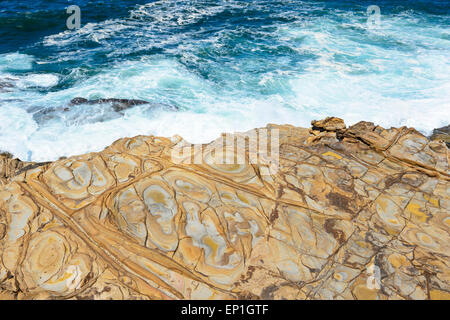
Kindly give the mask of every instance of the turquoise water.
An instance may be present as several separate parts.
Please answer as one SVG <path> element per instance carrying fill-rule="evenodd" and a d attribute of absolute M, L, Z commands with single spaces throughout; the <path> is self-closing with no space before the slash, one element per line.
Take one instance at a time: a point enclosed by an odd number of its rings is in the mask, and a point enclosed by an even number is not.
<path fill-rule="evenodd" d="M 0 129 L 0 150 L 8 151 L 22 159 L 36 161 L 54 160 L 59 157 L 101 150 L 118 138 L 143 134 L 169 136 L 179 134 L 191 142 L 207 142 L 216 138 L 223 132 L 242 131 L 272 123 L 308 126 L 311 120 L 333 115 L 341 117 L 350 125 L 364 119 L 385 126 L 412 126 L 427 134 L 434 128 L 449 124 L 450 120 L 450 1 L 170 1 L 123 1 L 74 1 L 81 9 L 81 29 L 66 30 L 66 1 L 0 1 Z M 117 112 L 108 104 L 70 106 L 70 100 L 76 97 L 91 99 L 108 98 L 142 99 L 152 103 Z M 370 29 L 367 25 L 367 8 L 370 4 L 380 6 L 380 24 Z"/>

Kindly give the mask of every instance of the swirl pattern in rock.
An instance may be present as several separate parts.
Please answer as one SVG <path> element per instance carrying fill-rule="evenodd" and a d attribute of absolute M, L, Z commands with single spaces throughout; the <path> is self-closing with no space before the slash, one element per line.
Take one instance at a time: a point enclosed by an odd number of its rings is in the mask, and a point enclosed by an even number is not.
<path fill-rule="evenodd" d="M 269 125 L 266 130 L 279 130 L 279 169 L 274 173 L 256 164 L 213 164 L 211 152 L 204 155 L 204 162 L 192 164 L 173 160 L 172 153 L 178 140 L 148 136 L 120 139 L 102 152 L 76 156 L 42 165 L 20 164 L 11 158 L 1 157 L 0 198 L 0 299 L 336 299 L 450 299 L 450 270 L 449 153 L 444 141 L 431 141 L 413 129 L 403 128 L 385 129 L 364 121 L 348 128 L 338 117 L 313 122 L 313 129 Z"/>

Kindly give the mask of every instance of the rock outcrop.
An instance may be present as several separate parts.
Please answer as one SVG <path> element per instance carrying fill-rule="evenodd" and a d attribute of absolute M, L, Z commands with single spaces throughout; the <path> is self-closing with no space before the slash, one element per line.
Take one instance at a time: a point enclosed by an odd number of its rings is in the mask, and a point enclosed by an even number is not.
<path fill-rule="evenodd" d="M 80 97 L 76 97 L 70 101 L 69 106 L 80 105 L 85 104 L 89 105 L 102 104 L 110 104 L 115 112 L 120 112 L 125 110 L 136 106 L 149 104 L 153 107 L 161 107 L 172 110 L 178 110 L 177 107 L 159 103 L 155 103 L 143 100 L 131 99 L 104 98 L 100 99 L 89 100 L 85 98 Z"/>
<path fill-rule="evenodd" d="M 120 139 L 100 153 L 90 153 L 35 166 L 28 164 L 18 166 L 14 159 L 2 159 L 0 195 L 0 299 L 357 299 L 450 299 L 450 267 L 449 156 L 447 146 L 441 141 L 431 141 L 413 129 L 403 127 L 385 129 L 366 121 L 347 128 L 338 117 L 312 123 L 313 129 L 270 125 L 266 129 L 279 131 L 279 163 L 276 172 L 257 164 L 216 164 L 209 162 L 189 164 L 188 158 L 174 159 L 172 152 L 180 140 L 148 136 Z M 213 156 L 203 153 L 203 159 Z"/>
<path fill-rule="evenodd" d="M 450 148 L 450 125 L 447 125 L 447 126 L 435 129 L 434 129 L 432 134 L 430 137 L 431 140 L 440 140 L 445 142 L 448 148 L 449 146 Z"/>

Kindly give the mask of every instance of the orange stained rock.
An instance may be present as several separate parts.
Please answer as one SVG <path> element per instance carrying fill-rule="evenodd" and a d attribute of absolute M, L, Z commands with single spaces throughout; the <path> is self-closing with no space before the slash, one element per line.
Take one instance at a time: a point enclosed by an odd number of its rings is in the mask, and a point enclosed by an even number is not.
<path fill-rule="evenodd" d="M 313 122 L 313 130 L 288 126 L 268 125 L 266 130 L 279 130 L 279 159 L 276 173 L 265 164 L 249 163 L 249 145 L 242 164 L 215 164 L 211 153 L 203 154 L 205 162 L 193 164 L 172 157 L 177 139 L 140 136 L 118 140 L 101 152 L 75 156 L 50 163 L 24 163 L 10 157 L 0 156 L 0 299 L 241 299 L 246 298 L 285 299 L 450 299 L 450 213 L 449 154 L 443 141 L 430 141 L 415 130 L 404 127 L 385 129 L 364 121 L 348 128 L 339 117 Z"/>

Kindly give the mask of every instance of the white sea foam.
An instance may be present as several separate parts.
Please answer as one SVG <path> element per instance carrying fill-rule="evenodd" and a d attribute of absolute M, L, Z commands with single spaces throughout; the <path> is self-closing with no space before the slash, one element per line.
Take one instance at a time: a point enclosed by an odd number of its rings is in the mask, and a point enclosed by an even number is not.
<path fill-rule="evenodd" d="M 179 3 L 181 2 L 174 0 L 163 0 L 161 1 L 157 1 L 138 6 L 137 9 L 131 11 L 130 16 L 133 19 L 146 19 L 144 20 L 152 19 L 163 27 L 177 26 L 190 24 L 198 22 L 202 18 L 218 14 L 229 8 L 235 8 L 243 6 L 236 1 L 217 1 L 217 3 L 213 4 L 209 1 L 209 6 L 205 7 L 201 7 L 201 1 L 195 5 L 184 6 Z"/>
<path fill-rule="evenodd" d="M 17 86 L 20 88 L 39 87 L 46 88 L 51 87 L 57 85 L 59 81 L 59 77 L 57 75 L 49 74 L 30 74 L 19 79 Z"/>
<path fill-rule="evenodd" d="M 32 64 L 34 60 L 32 56 L 24 54 L 19 53 L 15 53 L 1 54 L 0 57 L 0 72 L 5 72 L 13 70 L 16 71 L 30 70 L 32 68 Z"/>
<path fill-rule="evenodd" d="M 47 122 L 46 126 L 39 126 L 29 113 L 20 108 L 20 102 L 9 102 L 0 109 L 0 150 L 9 150 L 22 159 L 37 161 L 55 160 L 61 156 L 80 154 L 90 151 L 99 151 L 121 137 L 148 134 L 167 136 L 179 134 L 192 143 L 206 143 L 216 138 L 223 132 L 245 131 L 271 123 L 287 123 L 308 127 L 311 120 L 333 115 L 343 117 L 349 125 L 365 119 L 387 127 L 404 125 L 416 127 L 428 133 L 434 128 L 447 124 L 449 105 L 449 82 L 444 83 L 438 88 L 431 88 L 422 92 L 423 98 L 406 99 L 389 95 L 389 87 L 386 95 L 375 90 L 373 81 L 385 81 L 382 76 L 379 80 L 374 80 L 369 77 L 345 77 L 326 70 L 327 66 L 319 62 L 320 73 L 315 69 L 301 76 L 292 77 L 285 83 L 294 94 L 286 96 L 278 95 L 256 98 L 246 97 L 237 92 L 226 94 L 214 85 L 200 78 L 175 61 L 165 59 L 140 61 L 122 63 L 68 89 L 45 94 L 29 92 L 35 106 L 67 104 L 73 97 L 80 96 L 92 99 L 107 97 L 125 98 L 129 97 L 176 104 L 182 111 L 154 110 L 145 105 L 127 110 L 121 117 L 107 117 L 108 110 L 98 109 L 94 106 L 73 107 L 67 112 L 60 112 L 56 118 Z M 273 85 L 273 74 L 261 75 L 260 86 Z M 54 79 L 47 84 L 53 84 L 58 80 Z M 166 101 L 161 101 L 160 96 L 165 96 Z M 112 120 L 98 122 L 102 118 Z M 399 87 L 403 83 L 392 83 Z M 25 96 L 23 92 L 15 98 Z"/>
<path fill-rule="evenodd" d="M 15 156 L 25 160 L 30 159 L 30 143 L 34 134 L 38 128 L 37 124 L 33 120 L 30 114 L 21 108 L 6 105 L 2 105 L 0 109 L 0 150 L 12 152 Z M 55 156 L 52 151 L 51 157 Z"/>
<path fill-rule="evenodd" d="M 56 105 L 66 103 L 75 96 L 81 96 L 91 99 L 103 97 L 132 97 L 150 100 L 161 95 L 167 96 L 167 101 L 156 100 L 168 104 L 175 99 L 181 111 L 177 112 L 161 109 L 155 110 L 148 106 L 136 107 L 126 111 L 121 117 L 109 121 L 90 123 L 89 118 L 108 118 L 106 112 L 115 112 L 99 109 L 94 106 L 82 106 L 72 107 L 66 112 L 59 112 L 55 119 L 47 121 L 46 126 L 39 126 L 30 115 L 20 108 L 20 102 L 7 102 L 8 108 L 0 108 L 0 120 L 7 126 L 0 128 L 0 150 L 12 150 L 19 158 L 35 161 L 54 160 L 61 156 L 79 154 L 89 151 L 98 151 L 121 137 L 142 134 L 152 134 L 164 136 L 180 135 L 193 143 L 210 142 L 223 132 L 241 131 L 264 125 L 270 122 L 291 122 L 297 111 L 273 107 L 281 101 L 274 98 L 260 101 L 253 99 L 223 95 L 218 89 L 189 72 L 176 61 L 163 59 L 136 62 L 126 62 L 78 84 L 70 89 L 42 94 L 31 92 L 34 107 L 51 104 Z M 14 126 L 7 125 L 15 122 Z M 17 123 L 14 119 L 21 119 Z"/>
<path fill-rule="evenodd" d="M 100 42 L 104 42 L 118 33 L 131 26 L 128 26 L 120 20 L 107 20 L 100 23 L 88 23 L 79 29 L 73 30 L 67 30 L 63 32 L 45 37 L 43 44 L 50 46 L 59 46 L 59 47 L 78 41 L 90 40 L 98 43 Z"/>

